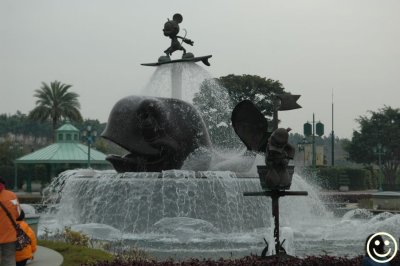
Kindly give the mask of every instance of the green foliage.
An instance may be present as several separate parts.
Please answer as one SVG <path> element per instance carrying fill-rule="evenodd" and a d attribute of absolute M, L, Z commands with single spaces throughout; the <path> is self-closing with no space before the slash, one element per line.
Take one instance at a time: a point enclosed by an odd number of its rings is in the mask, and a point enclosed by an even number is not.
<path fill-rule="evenodd" d="M 6 183 L 6 187 L 10 188 L 14 187 L 14 167 L 10 165 L 2 165 L 1 163 L 0 168 L 0 176 L 4 178 Z"/>
<path fill-rule="evenodd" d="M 240 145 L 241 143 L 234 131 L 231 125 L 231 114 L 233 107 L 229 96 L 225 88 L 220 86 L 217 80 L 205 80 L 200 87 L 200 91 L 194 96 L 193 103 L 201 113 L 208 130 L 212 143 L 217 146 L 227 148 L 231 148 Z"/>
<path fill-rule="evenodd" d="M 84 121 L 80 122 L 75 122 L 74 125 L 82 132 L 86 130 L 88 126 L 92 126 L 91 127 L 92 132 L 95 131 L 97 132 L 97 136 L 101 136 L 100 135 L 104 130 L 106 126 L 106 123 L 100 123 L 100 121 L 96 119 L 85 119 Z"/>
<path fill-rule="evenodd" d="M 340 172 L 339 168 L 333 167 L 325 167 L 317 169 L 319 170 L 316 176 L 317 180 L 316 179 L 317 182 L 322 188 L 327 189 L 338 189 L 339 187 L 339 178 Z"/>
<path fill-rule="evenodd" d="M 17 111 L 16 114 L 11 115 L 5 114 L 0 114 L 0 136 L 4 136 L 10 133 L 14 135 L 21 135 L 37 137 L 44 137 L 51 138 L 51 123 L 47 122 L 40 124 L 36 122 L 29 119 L 27 115 Z"/>
<path fill-rule="evenodd" d="M 9 134 L 16 135 L 21 135 L 27 137 L 32 136 L 36 138 L 46 138 L 50 139 L 52 136 L 52 124 L 48 121 L 40 122 L 29 119 L 27 115 L 17 111 L 17 113 L 12 115 L 0 114 L 0 135 L 5 137 Z M 96 119 L 86 119 L 83 121 L 76 121 L 71 123 L 76 127 L 82 132 L 90 125 L 92 129 L 96 131 L 99 136 L 104 130 L 106 126 L 106 123 L 101 123 Z M 30 143 L 31 148 L 36 148 L 35 143 Z M 95 140 L 102 138 L 99 137 Z M 26 150 L 26 147 L 23 148 Z M 10 143 L 10 145 L 14 143 Z"/>
<path fill-rule="evenodd" d="M 127 261 L 131 261 L 148 260 L 153 259 L 148 253 L 141 249 L 134 247 L 120 253 L 117 257 L 123 260 Z"/>
<path fill-rule="evenodd" d="M 319 168 L 316 177 L 316 182 L 322 187 L 326 189 L 338 189 L 341 185 L 348 185 L 350 190 L 355 190 L 376 189 L 376 183 L 372 181 L 371 175 L 369 171 L 365 169 L 350 168 L 346 167 L 345 168 L 333 167 L 322 167 L 324 168 Z"/>
<path fill-rule="evenodd" d="M 68 91 L 73 85 L 69 85 L 63 84 L 58 81 L 50 82 L 50 86 L 43 82 L 41 88 L 36 90 L 34 95 L 37 99 L 36 103 L 36 107 L 29 113 L 29 118 L 41 122 L 48 121 L 52 121 L 53 132 L 59 124 L 62 119 L 69 119 L 72 121 L 76 121 L 80 122 L 83 120 L 79 110 L 80 108 L 80 104 L 78 100 L 78 93 Z"/>
<path fill-rule="evenodd" d="M 382 170 L 385 177 L 385 183 L 390 184 L 395 184 L 396 175 L 400 162 L 400 109 L 395 109 L 385 106 L 384 108 L 380 109 L 376 112 L 370 111 L 371 116 L 360 116 L 357 120 L 360 125 L 360 131 L 353 131 L 353 136 L 351 142 L 346 145 L 345 149 L 349 152 L 350 160 L 360 163 L 367 164 L 378 164 L 378 154 L 373 152 L 373 148 L 378 146 L 379 143 L 386 149 L 385 153 L 381 154 L 382 164 Z"/>
<path fill-rule="evenodd" d="M 107 154 L 109 149 L 108 148 L 107 142 L 104 139 L 100 138 L 98 140 L 97 138 L 94 144 L 94 148 L 99 151 L 104 153 Z"/>
<path fill-rule="evenodd" d="M 82 233 L 75 231 L 71 230 L 71 228 L 69 227 L 65 227 L 64 236 L 65 242 L 70 244 L 75 245 L 81 246 L 88 247 L 89 243 L 89 237 L 86 235 Z"/>
<path fill-rule="evenodd" d="M 91 127 L 92 132 L 96 132 L 96 136 L 94 139 L 94 143 L 92 143 L 92 147 L 99 151 L 104 153 L 107 154 L 113 153 L 114 154 L 123 154 L 123 152 L 116 152 L 114 146 L 108 141 L 99 136 L 101 135 L 101 134 L 104 130 L 106 126 L 106 123 L 100 123 L 99 120 L 95 119 L 96 120 L 90 119 L 85 119 L 82 123 L 76 122 L 75 125 L 80 131 L 81 133 L 86 130 L 88 126 L 92 126 Z M 87 139 L 81 134 L 81 140 L 86 146 L 87 144 Z"/>
<path fill-rule="evenodd" d="M 367 184 L 370 183 L 371 176 L 370 176 L 369 172 L 364 169 L 346 168 L 343 169 L 345 176 L 350 180 L 349 187 L 352 190 L 364 190 L 373 187 L 368 187 Z"/>
<path fill-rule="evenodd" d="M 272 116 L 274 107 L 273 103 L 274 101 L 274 96 L 278 94 L 284 94 L 284 88 L 280 82 L 255 75 L 235 75 L 231 74 L 226 76 L 220 77 L 218 80 L 222 86 L 226 88 L 228 92 L 232 102 L 233 106 L 234 106 L 241 101 L 246 99 L 252 101 L 262 113 L 265 116 Z"/>
<path fill-rule="evenodd" d="M 4 142 L 0 143 L 0 164 L 3 165 L 13 165 L 13 161 L 16 157 L 12 148 L 12 142 L 8 139 L 7 138 Z"/>
<path fill-rule="evenodd" d="M 241 147 L 242 143 L 235 133 L 231 125 L 231 114 L 234 106 L 244 99 L 251 100 L 265 116 L 272 116 L 273 112 L 273 103 L 275 94 L 284 94 L 284 89 L 279 81 L 268 79 L 253 75 L 229 75 L 218 78 L 220 79 L 207 80 L 203 82 L 198 93 L 194 97 L 193 102 L 202 115 L 207 127 L 213 144 L 225 148 Z"/>
<path fill-rule="evenodd" d="M 61 253 L 64 257 L 64 261 L 63 265 L 80 265 L 84 263 L 95 263 L 96 261 L 116 259 L 122 261 L 148 261 L 153 258 L 147 253 L 141 249 L 137 248 L 136 246 L 128 247 L 124 241 L 111 241 L 91 239 L 86 235 L 82 233 L 74 231 L 69 227 L 63 227 L 65 229 L 56 231 L 55 234 L 51 234 L 47 228 L 44 228 L 44 233 L 39 241 L 39 245 L 41 245 L 55 250 Z M 79 255 L 80 251 L 82 254 L 81 258 Z M 69 259 L 65 259 L 67 255 Z"/>
<path fill-rule="evenodd" d="M 111 254 L 99 249 L 94 249 L 82 246 L 73 245 L 71 244 L 59 241 L 42 240 L 38 240 L 38 245 L 46 247 L 54 250 L 58 252 L 63 256 L 64 260 L 62 266 L 73 266 L 80 265 L 86 263 L 94 263 L 101 260 L 111 260 L 115 257 Z"/>
<path fill-rule="evenodd" d="M 48 141 L 43 142 L 43 140 L 47 140 L 52 138 L 52 127 L 49 121 L 42 123 L 29 119 L 27 115 L 23 114 L 18 111 L 15 115 L 0 114 L 0 135 L 6 139 L 0 145 L 0 164 L 13 165 L 13 161 L 17 158 L 44 147 L 51 143 Z M 121 155 L 127 153 L 123 149 L 100 137 L 106 126 L 106 123 L 101 123 L 96 119 L 85 119 L 84 121 L 71 123 L 82 132 L 90 125 L 93 131 L 97 131 L 97 136 L 92 144 L 95 149 L 107 154 L 112 153 Z M 12 140 L 8 136 L 9 134 L 23 138 L 21 143 Z M 87 144 L 85 139 L 81 137 L 82 143 Z"/>
<path fill-rule="evenodd" d="M 106 242 L 101 244 L 102 248 L 103 249 L 111 253 L 116 255 L 117 260 L 126 261 L 146 261 L 154 259 L 153 257 L 143 250 L 135 246 L 127 246 L 127 244 L 122 240 L 118 241 Z"/>

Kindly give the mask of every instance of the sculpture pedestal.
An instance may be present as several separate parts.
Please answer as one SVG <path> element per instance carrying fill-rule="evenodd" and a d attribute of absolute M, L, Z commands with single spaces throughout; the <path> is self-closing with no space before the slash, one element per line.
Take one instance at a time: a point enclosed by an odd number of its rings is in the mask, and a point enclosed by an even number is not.
<path fill-rule="evenodd" d="M 272 214 L 274 217 L 274 230 L 275 250 L 276 254 L 271 257 L 279 257 L 279 259 L 288 259 L 292 257 L 286 254 L 286 251 L 283 249 L 282 244 L 279 239 L 279 198 L 286 196 L 307 196 L 309 192 L 305 191 L 296 191 L 276 190 L 265 190 L 267 191 L 251 192 L 244 192 L 243 195 L 246 196 L 264 196 L 271 197 L 272 201 Z M 265 253 L 264 255 L 263 257 L 265 257 Z"/>

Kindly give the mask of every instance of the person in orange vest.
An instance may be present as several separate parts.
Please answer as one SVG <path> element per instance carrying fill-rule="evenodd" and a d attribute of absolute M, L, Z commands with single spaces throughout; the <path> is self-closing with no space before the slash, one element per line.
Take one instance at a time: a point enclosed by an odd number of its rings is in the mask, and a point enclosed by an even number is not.
<path fill-rule="evenodd" d="M 17 224 L 19 224 L 20 228 L 26 233 L 31 240 L 31 243 L 24 248 L 20 251 L 16 251 L 16 266 L 25 266 L 28 260 L 33 259 L 33 253 L 35 253 L 36 249 L 36 244 L 37 242 L 35 234 L 31 228 L 29 226 L 24 220 L 25 216 L 25 214 L 23 210 L 22 209 L 20 215 L 17 219 Z"/>
<path fill-rule="evenodd" d="M 16 230 L 12 222 L 3 208 L 7 209 L 14 221 L 18 218 L 19 214 L 19 205 L 17 197 L 12 191 L 6 189 L 5 183 L 4 179 L 0 177 L 0 204 L 1 202 L 0 211 L 0 266 L 15 266 L 16 264 L 15 258 L 16 250 Z"/>

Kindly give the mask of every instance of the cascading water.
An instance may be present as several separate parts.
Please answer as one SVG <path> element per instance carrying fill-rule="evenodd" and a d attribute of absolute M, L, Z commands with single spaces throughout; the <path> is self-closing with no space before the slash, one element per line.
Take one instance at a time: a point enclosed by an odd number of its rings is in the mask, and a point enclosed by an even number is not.
<path fill-rule="evenodd" d="M 123 240 L 127 243 L 141 247 L 159 258 L 176 257 L 201 257 L 240 256 L 262 252 L 264 237 L 272 244 L 272 219 L 270 198 L 264 197 L 242 197 L 244 191 L 260 191 L 259 179 L 253 178 L 240 178 L 231 172 L 198 172 L 175 170 L 158 173 L 132 173 L 118 174 L 113 171 L 98 171 L 81 169 L 66 171 L 56 178 L 49 188 L 50 194 L 47 201 L 52 211 L 43 216 L 39 234 L 49 230 L 61 229 L 66 225 L 100 239 Z M 400 215 L 385 213 L 375 216 L 364 210 L 355 210 L 349 212 L 341 218 L 335 217 L 327 211 L 318 197 L 318 190 L 309 184 L 298 174 L 294 174 L 291 190 L 304 190 L 309 192 L 309 197 L 285 198 L 280 199 L 281 239 L 287 239 L 285 247 L 289 253 L 301 256 L 322 254 L 355 256 L 363 253 L 364 241 L 369 234 L 380 231 L 384 231 L 396 236 L 400 235 Z"/>
<path fill-rule="evenodd" d="M 191 256 L 204 252 L 209 252 L 215 255 L 233 252 L 240 252 L 236 255 L 259 252 L 263 236 L 269 238 L 271 220 L 270 199 L 261 197 L 243 197 L 244 191 L 256 191 L 260 189 L 259 180 L 255 178 L 239 178 L 232 172 L 199 172 L 175 170 L 158 173 L 132 173 L 118 174 L 113 171 L 89 171 L 84 169 L 65 171 L 50 184 L 49 191 L 53 191 L 48 198 L 47 204 L 53 206 L 52 213 L 47 215 L 54 220 L 42 224 L 41 229 L 47 228 L 60 229 L 64 226 L 70 226 L 90 234 L 96 238 L 123 238 L 157 254 L 180 251 L 181 255 L 187 253 Z M 297 200 L 295 204 L 287 200 L 282 200 L 282 221 L 293 221 L 300 217 L 317 216 L 326 211 L 318 200 L 310 197 Z M 300 188 L 311 188 L 296 174 L 294 183 Z M 87 229 L 103 226 L 103 230 L 92 231 Z M 292 222 L 287 222 L 284 226 L 290 227 Z M 292 237 L 288 233 L 287 238 Z"/>
<path fill-rule="evenodd" d="M 174 67 L 178 67 L 180 71 L 181 75 L 181 82 L 182 88 L 181 99 L 190 103 L 192 103 L 194 96 L 199 90 L 201 83 L 205 80 L 212 79 L 210 73 L 200 66 L 195 63 L 187 62 L 183 63 L 166 64 L 157 67 L 144 89 L 143 88 L 142 94 L 146 96 L 163 97 L 170 98 L 172 94 L 173 90 L 172 85 L 172 72 Z"/>
<path fill-rule="evenodd" d="M 225 172 L 197 172 L 201 177 L 195 178 L 195 172 L 187 171 L 174 171 L 162 171 L 162 178 L 158 178 L 159 173 L 141 173 L 107 174 L 100 172 L 95 172 L 94 176 L 82 176 L 79 171 L 70 171 L 63 173 L 69 177 L 63 188 L 58 216 L 63 223 L 85 223 L 92 222 L 110 225 L 124 232 L 133 233 L 149 233 L 157 230 L 154 225 L 165 218 L 182 217 L 206 221 L 211 224 L 220 232 L 239 232 L 248 230 L 255 226 L 260 227 L 264 226 L 269 219 L 266 214 L 260 216 L 248 210 L 256 208 L 266 208 L 265 202 L 260 199 L 253 201 L 241 196 L 243 191 L 256 189 L 258 184 L 252 180 L 248 180 L 235 178 L 233 173 Z"/>

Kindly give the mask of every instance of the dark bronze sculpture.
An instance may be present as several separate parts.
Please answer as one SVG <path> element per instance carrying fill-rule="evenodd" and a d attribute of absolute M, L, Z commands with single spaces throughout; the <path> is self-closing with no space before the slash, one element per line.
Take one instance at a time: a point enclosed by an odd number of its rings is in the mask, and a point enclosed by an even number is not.
<path fill-rule="evenodd" d="M 271 121 L 275 128 L 273 132 L 268 131 L 268 121 L 251 101 L 245 100 L 236 105 L 232 113 L 232 125 L 236 133 L 246 146 L 248 150 L 265 153 L 266 166 L 258 166 L 258 170 L 260 174 L 260 179 L 263 189 L 289 189 L 291 183 L 293 171 L 293 167 L 288 165 L 290 159 L 293 159 L 295 151 L 294 147 L 288 143 L 288 133 L 290 129 L 277 128 L 277 121 Z M 277 106 L 275 107 L 274 120 L 277 120 L 277 114 L 278 110 L 291 110 L 301 107 L 296 102 L 300 95 L 277 95 Z"/>
<path fill-rule="evenodd" d="M 291 184 L 293 172 L 292 169 L 288 170 L 289 164 L 289 160 L 294 159 L 295 149 L 292 145 L 288 143 L 288 133 L 291 129 L 277 128 L 271 135 L 268 140 L 266 151 L 265 159 L 266 167 L 266 174 L 261 178 L 264 178 L 265 186 L 264 188 L 273 189 L 289 189 Z"/>
<path fill-rule="evenodd" d="M 177 13 L 173 15 L 173 19 L 171 20 L 168 19 L 164 26 L 163 30 L 164 36 L 171 38 L 171 45 L 163 52 L 167 55 L 159 56 L 158 62 L 154 63 L 143 63 L 140 65 L 149 66 L 159 66 L 165 64 L 177 63 L 184 62 L 197 62 L 202 61 L 205 65 L 210 66 L 208 59 L 212 57 L 211 55 L 201 56 L 196 58 L 193 53 L 187 52 L 185 48 L 182 45 L 183 42 L 192 46 L 193 46 L 194 42 L 186 37 L 186 31 L 184 37 L 178 35 L 180 29 L 179 25 L 183 20 L 182 14 Z M 170 56 L 176 51 L 183 51 L 182 59 L 171 60 Z"/>
<path fill-rule="evenodd" d="M 110 114 L 106 128 L 102 134 L 103 137 L 117 144 L 130 152 L 124 156 L 110 155 L 107 158 L 118 172 L 159 172 L 163 170 L 174 169 L 180 169 L 188 155 L 200 148 L 207 150 L 211 148 L 211 144 L 207 130 L 203 121 L 197 110 L 190 104 L 177 99 L 133 96 L 129 96 L 122 99 L 115 104 Z M 206 156 L 202 156 L 202 161 L 197 163 L 198 169 L 192 170 L 207 170 L 210 162 L 211 158 Z"/>
<path fill-rule="evenodd" d="M 286 254 L 283 244 L 285 240 L 280 241 L 279 230 L 279 198 L 285 196 L 306 196 L 309 194 L 305 191 L 287 191 L 291 185 L 294 166 L 289 166 L 289 160 L 293 159 L 295 152 L 294 147 L 288 143 L 288 133 L 291 129 L 278 128 L 278 111 L 297 109 L 302 107 L 295 102 L 301 96 L 287 94 L 285 95 L 277 95 L 276 100 L 276 104 L 273 116 L 273 131 L 269 133 L 267 128 L 268 122 L 258 109 L 250 101 L 242 102 L 237 105 L 237 110 L 234 110 L 232 117 L 232 123 L 236 132 L 248 148 L 258 151 L 265 151 L 265 165 L 257 166 L 260 181 L 263 191 L 251 192 L 245 192 L 243 196 L 264 196 L 271 197 L 272 201 L 272 214 L 274 218 L 274 233 L 275 255 L 271 256 L 278 258 L 279 263 L 292 256 Z M 266 257 L 269 246 L 265 240 L 266 246 L 262 252 L 262 257 Z"/>
<path fill-rule="evenodd" d="M 268 132 L 268 121 L 252 102 L 248 100 L 244 100 L 236 105 L 232 112 L 231 121 L 232 121 L 232 125 L 236 133 L 249 150 L 257 152 L 265 152 L 268 139 L 272 132 Z"/>
<path fill-rule="evenodd" d="M 170 38 L 171 40 L 171 46 L 163 52 L 167 53 L 165 54 L 168 56 L 172 55 L 172 53 L 178 50 L 183 50 L 183 55 L 187 54 L 185 49 L 181 44 L 178 39 L 181 39 L 183 43 L 184 42 L 192 46 L 194 42 L 191 40 L 186 38 L 186 36 L 184 37 L 178 36 L 178 34 L 180 30 L 179 25 L 183 20 L 183 18 L 181 14 L 177 13 L 173 15 L 173 20 L 168 20 L 164 25 L 163 31 L 164 35 Z"/>

